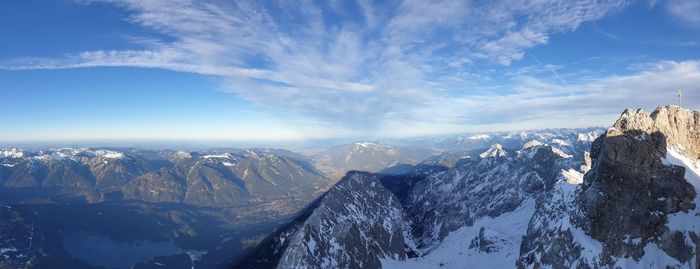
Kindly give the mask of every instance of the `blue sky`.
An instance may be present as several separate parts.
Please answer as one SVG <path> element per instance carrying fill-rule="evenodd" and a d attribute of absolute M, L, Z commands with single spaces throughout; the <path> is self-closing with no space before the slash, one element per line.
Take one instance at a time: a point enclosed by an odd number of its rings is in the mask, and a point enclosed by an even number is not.
<path fill-rule="evenodd" d="M 611 0 L 585 1 L 370 1 L 165 1 L 167 0 L 57 1 L 3 1 L 0 5 L 0 96 L 4 114 L 0 141 L 147 139 L 278 141 L 349 138 L 382 139 L 480 131 L 599 126 L 609 125 L 625 107 L 649 108 L 676 102 L 675 90 L 684 89 L 686 107 L 700 108 L 700 1 L 633 1 Z"/>

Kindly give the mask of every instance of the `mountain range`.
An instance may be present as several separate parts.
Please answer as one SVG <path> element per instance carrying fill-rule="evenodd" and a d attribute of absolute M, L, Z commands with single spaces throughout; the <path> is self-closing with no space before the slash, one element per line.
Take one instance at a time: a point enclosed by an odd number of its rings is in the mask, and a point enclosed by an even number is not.
<path fill-rule="evenodd" d="M 533 131 L 476 133 L 437 139 L 420 145 L 359 142 L 337 146 L 301 150 L 297 153 L 280 149 L 216 149 L 205 151 L 147 150 L 127 148 L 70 148 L 29 151 L 10 149 L 0 150 L 0 202 L 0 267 L 43 267 L 60 262 L 74 268 L 177 268 L 181 267 L 214 268 L 700 268 L 700 112 L 669 105 L 648 113 L 640 109 L 626 109 L 610 128 L 552 129 Z M 154 253 L 128 263 L 110 263 L 110 259 L 94 259 L 69 251 L 72 242 L 97 239 L 112 246 L 142 246 L 138 251 Z M 158 251 L 145 249 L 150 244 Z M 80 214 L 91 217 L 75 219 Z M 110 226 L 114 222 L 128 224 Z"/>

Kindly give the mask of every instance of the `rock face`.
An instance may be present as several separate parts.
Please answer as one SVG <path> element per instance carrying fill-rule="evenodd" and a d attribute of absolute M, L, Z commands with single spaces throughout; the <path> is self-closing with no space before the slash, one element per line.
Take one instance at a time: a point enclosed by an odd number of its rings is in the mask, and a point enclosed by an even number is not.
<path fill-rule="evenodd" d="M 627 110 L 611 129 L 606 132 L 605 136 L 595 142 L 592 149 L 594 167 L 585 177 L 581 199 L 588 222 L 586 224 L 592 236 L 605 244 L 605 251 L 614 256 L 630 256 L 639 259 L 643 254 L 642 249 L 646 242 L 654 241 L 677 240 L 669 232 L 665 225 L 668 215 L 681 211 L 686 212 L 695 207 L 692 200 L 696 195 L 694 187 L 684 178 L 685 169 L 678 166 L 667 166 L 662 161 L 667 153 L 667 147 L 684 148 L 695 156 L 694 148 L 700 149 L 700 133 L 693 130 L 699 127 L 697 116 L 693 118 L 691 112 L 673 107 L 667 109 L 658 109 L 650 115 L 638 110 Z M 683 262 L 689 260 L 690 253 L 680 253 L 671 256 Z M 641 238 L 641 245 L 624 243 L 623 238 Z M 665 243 L 672 245 L 683 245 L 683 241 Z M 695 137 L 691 144 L 688 138 Z"/>
<path fill-rule="evenodd" d="M 376 175 L 359 172 L 351 172 L 327 193 L 318 206 L 291 238 L 277 268 L 377 268 L 381 267 L 380 258 L 387 257 L 401 260 L 407 258 L 407 246 L 411 244 L 406 237 L 409 227 L 405 222 L 405 217 L 398 199 L 380 184 Z"/>
<path fill-rule="evenodd" d="M 699 267 L 697 256 L 698 250 L 696 240 L 700 231 L 698 213 L 698 188 L 700 184 L 698 154 L 700 139 L 700 113 L 671 106 L 657 109 L 649 114 L 641 110 L 626 110 L 612 127 L 601 137 L 594 142 L 591 151 L 592 167 L 585 176 L 582 185 L 558 184 L 546 203 L 539 207 L 532 219 L 518 263 L 518 267 L 530 267 L 551 266 L 560 268 L 579 267 L 601 267 L 605 268 L 650 266 L 655 267 Z"/>
<path fill-rule="evenodd" d="M 675 146 L 674 150 L 692 159 L 700 159 L 700 112 L 682 108 L 675 106 L 668 106 L 658 108 L 649 114 L 640 109 L 628 109 L 624 111 L 620 119 L 615 123 L 613 127 L 621 132 L 640 131 L 649 134 L 660 133 L 665 136 L 667 145 Z"/>

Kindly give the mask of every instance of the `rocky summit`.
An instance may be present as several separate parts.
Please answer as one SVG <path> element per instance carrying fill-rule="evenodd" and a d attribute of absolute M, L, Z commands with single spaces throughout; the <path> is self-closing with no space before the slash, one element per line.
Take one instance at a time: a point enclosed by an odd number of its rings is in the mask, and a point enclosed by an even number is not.
<path fill-rule="evenodd" d="M 518 265 L 522 267 L 534 267 L 551 266 L 557 268 L 581 267 L 586 268 L 666 268 L 698 268 L 698 234 L 700 227 L 698 211 L 698 189 L 700 185 L 698 151 L 700 125 L 698 112 L 672 106 L 658 108 L 650 114 L 638 109 L 626 109 L 615 124 L 593 143 L 591 152 L 592 166 L 579 186 L 561 186 L 533 217 Z"/>

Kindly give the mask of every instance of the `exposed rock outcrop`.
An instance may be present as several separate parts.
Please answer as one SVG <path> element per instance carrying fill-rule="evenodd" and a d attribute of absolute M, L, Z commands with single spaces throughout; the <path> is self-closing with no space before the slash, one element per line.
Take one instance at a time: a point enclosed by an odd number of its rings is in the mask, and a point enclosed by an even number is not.
<path fill-rule="evenodd" d="M 700 112 L 670 106 L 658 108 L 649 114 L 639 109 L 627 109 L 611 128 L 593 143 L 590 156 L 593 161 L 581 185 L 572 185 L 562 182 L 558 183 L 551 195 L 536 211 L 523 244 L 518 266 L 535 268 L 543 266 L 558 268 L 580 267 L 584 268 L 647 267 L 698 267 L 696 238 L 699 231 L 698 204 L 697 194 L 700 183 L 693 163 L 697 164 L 700 156 Z"/>
<path fill-rule="evenodd" d="M 657 243 L 671 256 L 685 263 L 690 257 L 690 251 L 682 239 L 682 235 L 675 234 L 666 227 L 667 216 L 680 211 L 687 212 L 697 206 L 692 202 L 696 195 L 695 188 L 684 178 L 685 168 L 677 166 L 667 166 L 663 161 L 669 148 L 682 150 L 682 154 L 696 159 L 700 154 L 700 113 L 672 106 L 664 108 L 659 108 L 650 114 L 640 110 L 626 110 L 614 125 L 608 130 L 604 136 L 595 141 L 591 151 L 595 167 L 586 175 L 581 202 L 584 207 L 587 222 L 585 226 L 593 237 L 604 243 L 604 252 L 613 256 L 629 256 L 639 259 L 643 254 L 643 248 L 647 242 Z M 625 242 L 624 238 L 641 238 L 641 243 L 637 244 Z"/>

